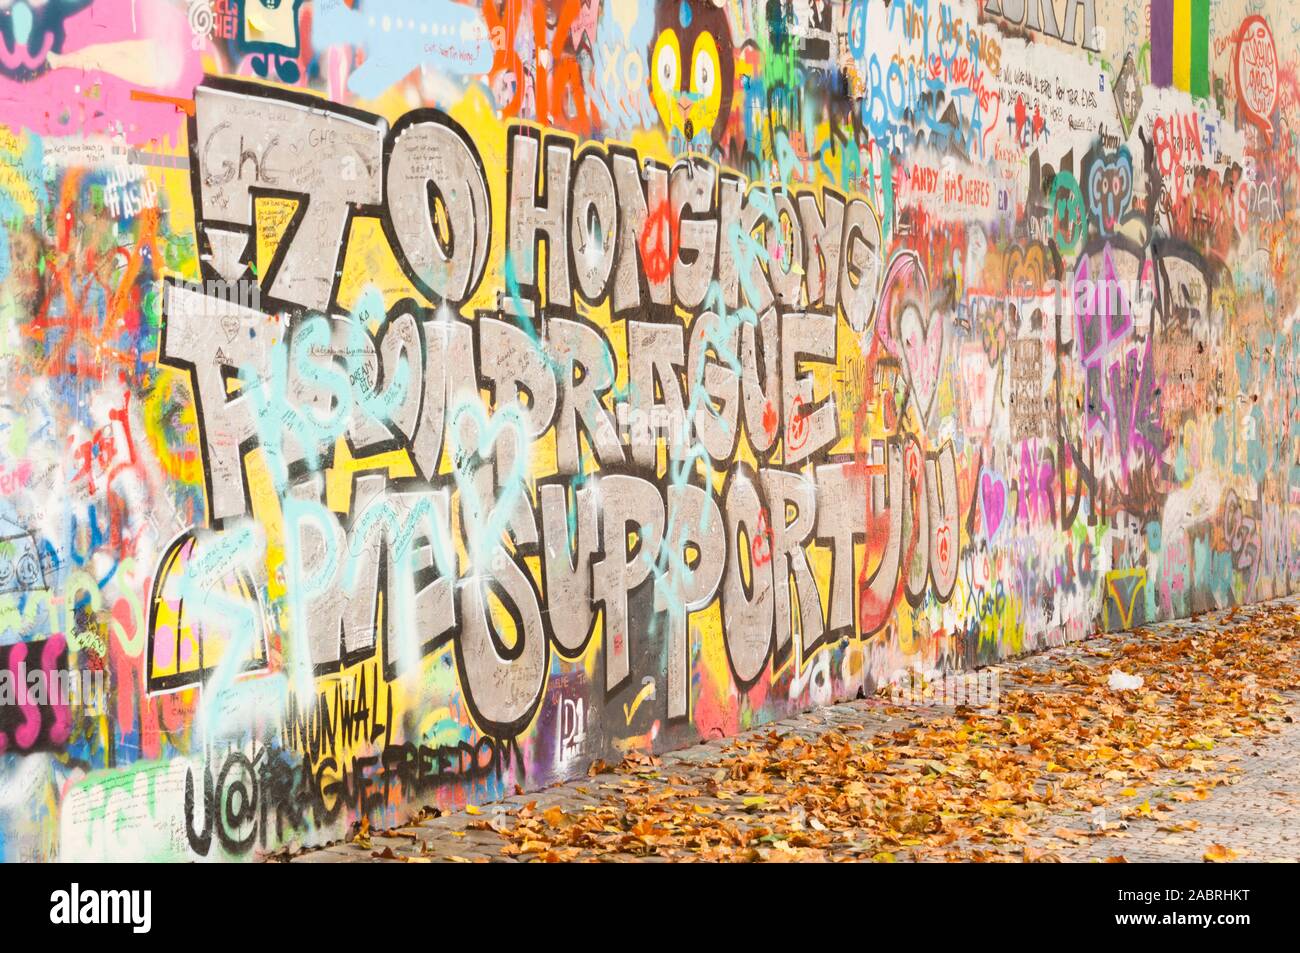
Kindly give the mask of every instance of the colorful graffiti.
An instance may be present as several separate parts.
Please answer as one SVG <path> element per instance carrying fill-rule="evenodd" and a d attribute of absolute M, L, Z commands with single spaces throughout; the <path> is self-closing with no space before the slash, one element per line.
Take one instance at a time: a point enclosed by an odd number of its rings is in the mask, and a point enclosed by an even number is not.
<path fill-rule="evenodd" d="M 882 687 L 909 670 L 963 670 L 1094 634 L 1300 590 L 1300 331 L 1297 25 L 1281 3 L 856 0 L 438 0 L 13 0 L 0 14 L 0 857 L 26 859 L 236 860 L 337 838 L 362 817 L 387 827 L 427 805 L 460 806 L 581 774 L 593 760 L 686 745 Z M 100 686 L 86 697 L 29 693 L 26 676 Z"/>

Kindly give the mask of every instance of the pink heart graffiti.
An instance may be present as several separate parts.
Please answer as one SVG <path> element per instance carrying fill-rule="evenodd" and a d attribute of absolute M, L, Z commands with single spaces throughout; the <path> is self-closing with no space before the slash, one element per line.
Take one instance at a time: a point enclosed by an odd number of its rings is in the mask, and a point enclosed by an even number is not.
<path fill-rule="evenodd" d="M 981 474 L 980 496 L 981 514 L 987 537 L 990 541 L 995 537 L 1003 522 L 1006 506 L 1006 485 L 1004 480 L 993 472 L 986 470 Z"/>

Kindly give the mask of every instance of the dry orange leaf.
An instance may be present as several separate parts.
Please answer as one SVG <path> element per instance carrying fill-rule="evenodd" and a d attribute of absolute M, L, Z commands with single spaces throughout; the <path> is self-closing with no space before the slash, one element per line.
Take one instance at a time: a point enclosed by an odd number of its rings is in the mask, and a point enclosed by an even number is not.
<path fill-rule="evenodd" d="M 1203 860 L 1207 862 L 1216 863 L 1230 862 L 1239 856 L 1238 852 L 1221 844 L 1212 844 L 1210 848 L 1203 854 Z"/>

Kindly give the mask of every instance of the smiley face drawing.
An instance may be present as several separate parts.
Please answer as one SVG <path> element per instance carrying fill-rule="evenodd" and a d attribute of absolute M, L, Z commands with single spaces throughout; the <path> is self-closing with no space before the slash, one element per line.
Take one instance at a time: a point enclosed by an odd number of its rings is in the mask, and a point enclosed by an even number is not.
<path fill-rule="evenodd" d="M 668 0 L 659 4 L 656 15 L 655 36 L 650 62 L 651 97 L 661 121 L 675 141 L 684 141 L 689 147 L 709 149 L 719 140 L 730 111 L 733 93 L 734 71 L 731 35 L 725 12 L 707 0 Z"/>

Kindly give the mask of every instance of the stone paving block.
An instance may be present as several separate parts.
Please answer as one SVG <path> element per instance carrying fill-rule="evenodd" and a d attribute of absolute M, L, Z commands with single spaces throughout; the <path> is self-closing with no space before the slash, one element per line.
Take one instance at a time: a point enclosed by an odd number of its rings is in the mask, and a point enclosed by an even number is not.
<path fill-rule="evenodd" d="M 289 863 L 346 863 L 351 859 L 349 855 L 329 849 L 316 849 L 301 853 L 289 858 Z"/>

